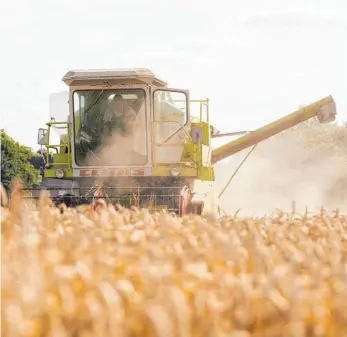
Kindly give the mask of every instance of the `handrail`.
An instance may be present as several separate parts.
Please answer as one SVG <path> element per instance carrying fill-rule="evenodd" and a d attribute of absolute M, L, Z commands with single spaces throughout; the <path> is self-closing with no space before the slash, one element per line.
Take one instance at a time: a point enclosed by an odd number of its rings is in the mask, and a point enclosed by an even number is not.
<path fill-rule="evenodd" d="M 193 103 L 200 103 L 200 121 L 201 123 L 203 119 L 202 116 L 202 107 L 205 105 L 207 109 L 206 114 L 206 118 L 208 125 L 209 123 L 209 99 L 207 98 L 208 99 L 203 99 L 191 100 L 188 102 Z M 187 102 L 184 100 L 173 100 L 173 102 Z"/>
<path fill-rule="evenodd" d="M 47 126 L 62 125 L 69 124 L 69 122 L 65 122 L 67 121 L 63 122 L 47 122 L 46 124 Z"/>

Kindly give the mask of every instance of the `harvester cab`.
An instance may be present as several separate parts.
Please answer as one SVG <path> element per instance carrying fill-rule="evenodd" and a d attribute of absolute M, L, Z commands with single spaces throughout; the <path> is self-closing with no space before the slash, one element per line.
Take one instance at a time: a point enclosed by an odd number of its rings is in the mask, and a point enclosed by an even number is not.
<path fill-rule="evenodd" d="M 218 208 L 213 164 L 237 152 L 301 122 L 318 115 L 321 122 L 330 121 L 335 117 L 335 103 L 330 96 L 264 127 L 248 134 L 219 148 L 212 150 L 211 139 L 216 132 L 209 122 L 209 100 L 191 100 L 188 90 L 169 88 L 166 83 L 148 69 L 116 69 L 114 70 L 81 70 L 69 71 L 62 79 L 69 88 L 69 115 L 66 121 L 51 121 L 47 123 L 47 129 L 39 129 L 38 143 L 45 148 L 45 165 L 40 189 L 49 190 L 52 198 L 58 203 L 63 202 L 73 205 L 90 202 L 102 186 L 103 195 L 108 201 L 126 206 L 146 207 L 152 210 L 166 209 L 181 215 L 189 213 L 216 213 Z M 59 144 L 54 144 L 50 141 L 53 128 L 61 131 Z M 193 106 L 197 107 L 197 114 L 193 117 L 191 110 Z"/>
<path fill-rule="evenodd" d="M 188 90 L 168 88 L 167 84 L 147 69 L 116 69 L 114 70 L 82 70 L 70 71 L 62 78 L 69 88 L 69 115 L 66 121 L 51 121 L 47 123 L 47 129 L 39 129 L 38 143 L 45 148 L 46 155 L 42 183 L 40 187 L 50 191 L 52 196 L 58 203 L 70 197 L 71 205 L 90 201 L 94 196 L 94 192 L 101 184 L 106 199 L 127 206 L 133 205 L 155 209 L 165 209 L 181 214 L 192 211 L 201 212 L 206 203 L 205 191 L 213 187 L 214 178 L 211 163 L 211 150 L 208 116 L 208 101 L 204 100 L 191 102 Z M 65 130 L 60 137 L 60 144 L 54 144 L 50 141 L 53 129 Z M 194 120 L 190 115 L 191 103 L 198 103 L 200 113 L 199 118 Z M 196 185 L 204 186 L 196 189 Z M 53 156 L 49 157 L 51 151 Z"/>

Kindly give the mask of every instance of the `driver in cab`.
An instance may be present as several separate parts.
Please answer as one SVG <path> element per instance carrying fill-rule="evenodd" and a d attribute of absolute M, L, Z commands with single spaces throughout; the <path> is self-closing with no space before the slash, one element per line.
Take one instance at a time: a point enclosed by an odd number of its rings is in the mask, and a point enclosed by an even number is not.
<path fill-rule="evenodd" d="M 114 160 L 114 164 L 123 165 L 126 159 L 130 161 L 133 165 L 146 163 L 147 157 L 134 150 L 133 146 L 135 131 L 135 122 L 138 110 L 139 110 L 143 101 L 142 97 L 135 102 L 135 105 L 129 106 L 124 98 L 119 95 L 115 95 L 109 103 L 108 107 L 104 115 L 104 121 L 106 128 L 104 135 L 104 142 L 111 146 L 112 150 L 109 155 L 113 157 L 116 153 L 118 154 Z"/>
<path fill-rule="evenodd" d="M 125 134 L 132 131 L 134 122 L 136 118 L 136 114 L 133 108 L 127 104 L 121 95 L 115 95 L 109 104 L 104 116 L 104 121 L 107 127 L 109 135 L 113 133 L 111 132 L 116 129 L 120 129 L 124 135 Z"/>

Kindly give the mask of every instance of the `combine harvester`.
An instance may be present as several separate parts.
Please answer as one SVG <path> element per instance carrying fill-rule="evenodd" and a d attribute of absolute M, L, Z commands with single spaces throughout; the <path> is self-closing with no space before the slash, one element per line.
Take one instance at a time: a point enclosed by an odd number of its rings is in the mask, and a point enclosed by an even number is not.
<path fill-rule="evenodd" d="M 69 87 L 69 115 L 67 121 L 49 121 L 46 129 L 39 129 L 38 141 L 44 154 L 36 167 L 41 169 L 42 180 L 39 186 L 30 190 L 31 198 L 38 198 L 42 190 L 47 190 L 56 204 L 63 203 L 69 206 L 92 202 L 96 198 L 103 198 L 107 201 L 129 207 L 133 205 L 153 210 L 166 209 L 181 215 L 189 213 L 216 213 L 218 209 L 218 197 L 215 188 L 214 164 L 285 130 L 316 116 L 321 123 L 327 123 L 335 120 L 336 108 L 333 98 L 329 96 L 213 150 L 211 146 L 212 138 L 218 136 L 209 122 L 209 100 L 190 100 L 189 91 L 185 90 L 168 88 L 166 83 L 158 78 L 149 69 L 120 69 L 116 70 L 87 70 L 69 71 L 62 79 Z M 52 144 L 51 137 L 53 128 L 62 131 L 59 144 Z M 191 112 L 193 104 L 198 108 L 197 118 L 192 117 Z"/>

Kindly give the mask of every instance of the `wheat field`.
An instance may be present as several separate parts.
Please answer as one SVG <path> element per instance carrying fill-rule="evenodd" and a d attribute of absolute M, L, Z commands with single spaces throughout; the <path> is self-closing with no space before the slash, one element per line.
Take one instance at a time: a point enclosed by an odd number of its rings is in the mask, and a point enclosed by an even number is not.
<path fill-rule="evenodd" d="M 1 214 L 2 243 L 1 247 L 2 261 L 1 286 L 2 293 L 1 330 L 3 337 L 138 337 L 270 337 L 347 336 L 347 216 L 343 213 L 322 209 L 315 212 L 290 213 L 278 212 L 269 216 L 255 217 L 232 213 L 217 220 L 192 215 L 179 218 L 165 212 L 151 214 L 145 209 L 120 209 L 100 203 L 95 211 L 89 206 L 81 206 L 75 209 L 55 208 L 48 199 L 42 198 L 34 211 L 24 203 L 19 191 L 13 193 L 9 202 L 3 190 Z M 316 195 L 318 202 L 346 207 L 346 155 L 347 129 L 331 126 L 306 128 L 306 124 L 299 128 L 277 136 L 278 148 L 273 147 L 277 140 L 271 140 L 258 150 L 253 166 L 248 164 L 248 175 L 232 184 L 229 196 L 248 203 L 252 212 L 257 203 L 263 202 L 259 210 L 268 210 L 280 198 L 300 197 L 307 203 Z M 270 157 L 265 166 L 273 180 L 279 166 L 283 182 L 266 180 L 257 160 Z M 274 188 L 264 204 L 264 193 L 267 187 L 259 185 L 259 175 Z M 308 177 L 316 190 L 305 190 Z M 295 148 L 295 156 L 290 156 L 288 148 Z M 245 187 L 246 177 L 254 184 Z M 286 149 L 288 157 L 277 156 Z"/>
<path fill-rule="evenodd" d="M 188 337 L 202 336 L 231 337 L 266 336 L 347 336 L 347 217 L 337 212 L 328 215 L 323 209 L 319 214 L 297 216 L 281 213 L 271 217 L 253 218 L 230 216 L 214 221 L 193 215 L 179 218 L 165 212 L 150 215 L 147 210 L 119 209 L 101 204 L 94 212 L 90 206 L 68 209 L 53 207 L 43 198 L 35 211 L 28 210 L 15 193 L 9 205 L 1 209 L 2 239 L 2 329 L 2 336 L 49 337 L 129 336 Z"/>

